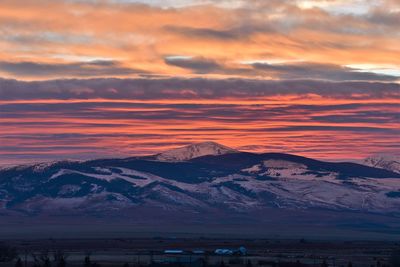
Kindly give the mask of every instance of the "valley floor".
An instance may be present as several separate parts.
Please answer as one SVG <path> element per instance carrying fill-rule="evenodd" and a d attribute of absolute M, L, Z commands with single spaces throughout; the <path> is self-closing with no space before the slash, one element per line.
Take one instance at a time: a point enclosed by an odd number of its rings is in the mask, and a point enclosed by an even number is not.
<path fill-rule="evenodd" d="M 350 261 L 354 267 L 377 266 L 389 266 L 393 253 L 399 248 L 397 243 L 391 242 L 331 241 L 319 241 L 302 239 L 298 240 L 278 239 L 253 239 L 243 238 L 237 239 L 205 238 L 198 237 L 186 238 L 169 236 L 169 237 L 138 238 L 78 239 L 48 239 L 20 240 L 7 240 L 6 244 L 17 248 L 23 263 L 27 258 L 27 266 L 33 266 L 33 255 L 40 256 L 47 255 L 51 260 L 55 251 L 61 251 L 66 256 L 67 266 L 84 266 L 84 258 L 90 254 L 90 261 L 107 267 L 116 266 L 122 267 L 127 263 L 131 266 L 201 266 L 205 263 L 209 266 L 221 266 L 221 262 L 226 266 L 323 266 L 324 260 L 330 266 L 348 266 Z M 233 255 L 215 255 L 215 249 L 222 248 L 236 249 L 243 245 L 247 250 L 247 255 L 243 256 Z M 163 251 L 167 249 L 182 250 L 187 253 L 175 255 L 166 255 Z M 198 255 L 193 255 L 192 250 L 202 250 L 206 254 Z M 13 266 L 13 263 L 0 263 L 0 267 Z"/>

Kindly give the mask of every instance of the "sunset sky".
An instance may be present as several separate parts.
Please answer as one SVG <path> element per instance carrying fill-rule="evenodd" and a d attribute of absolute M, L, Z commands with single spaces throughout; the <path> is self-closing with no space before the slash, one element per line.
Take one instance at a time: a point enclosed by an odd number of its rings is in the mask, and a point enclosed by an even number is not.
<path fill-rule="evenodd" d="M 374 153 L 400 154 L 400 0 L 201 0 L 0 0 L 0 165 L 18 164 L 63 159 L 85 159 L 153 154 L 174 147 L 202 141 L 214 141 L 238 149 L 257 152 L 285 152 L 326 160 L 359 160 Z"/>

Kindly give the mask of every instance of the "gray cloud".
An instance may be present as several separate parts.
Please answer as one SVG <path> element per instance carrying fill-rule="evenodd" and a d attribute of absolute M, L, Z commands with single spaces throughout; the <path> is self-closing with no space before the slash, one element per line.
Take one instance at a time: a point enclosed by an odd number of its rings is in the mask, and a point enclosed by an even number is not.
<path fill-rule="evenodd" d="M 190 69 L 197 73 L 211 73 L 223 68 L 220 64 L 213 60 L 202 58 L 184 58 L 170 57 L 166 57 L 164 61 L 165 61 L 166 64 L 175 66 L 183 68 Z"/>
<path fill-rule="evenodd" d="M 280 127 L 264 129 L 265 132 L 266 130 L 273 131 L 283 132 L 290 131 L 330 131 L 335 132 L 340 131 L 363 132 L 370 132 L 385 133 L 385 132 L 389 133 L 393 133 L 400 134 L 400 130 L 391 128 L 384 128 L 376 126 L 367 127 L 365 126 L 323 126 L 305 125 L 301 125 L 303 126 L 298 126 Z"/>
<path fill-rule="evenodd" d="M 395 81 L 400 79 L 400 77 L 390 75 L 378 74 L 370 72 L 362 72 L 358 69 L 349 68 L 332 64 L 327 64 L 304 62 L 299 63 L 274 64 L 260 63 L 251 64 L 255 69 L 263 71 L 273 76 L 277 76 L 281 79 L 316 79 L 336 81 L 356 80 L 363 81 L 368 81 L 372 80 L 379 81 Z"/>
<path fill-rule="evenodd" d="M 226 40 L 235 39 L 239 37 L 236 31 L 228 30 L 218 30 L 207 28 L 202 28 L 184 27 L 168 25 L 164 27 L 165 30 L 171 32 L 186 36 L 192 38 L 201 39 L 205 38 L 206 39 L 219 39 Z"/>
<path fill-rule="evenodd" d="M 95 127 L 108 127 L 113 128 L 133 125 L 138 120 L 150 122 L 154 125 L 163 120 L 174 119 L 182 122 L 199 121 L 206 119 L 210 121 L 234 123 L 260 122 L 260 126 L 265 122 L 276 122 L 291 121 L 307 123 L 313 121 L 327 123 L 372 123 L 380 125 L 394 123 L 400 119 L 399 114 L 395 112 L 400 106 L 395 104 L 381 104 L 373 103 L 337 105 L 287 105 L 283 108 L 279 106 L 225 104 L 176 104 L 154 103 L 86 102 L 77 102 L 73 103 L 16 103 L 0 105 L 0 112 L 3 118 L 14 119 L 2 125 L 4 126 L 29 127 L 48 126 L 72 128 L 77 126 L 86 128 Z M 91 120 L 91 122 L 64 122 L 59 119 L 64 117 Z M 36 117 L 37 121 L 24 121 L 23 119 L 30 116 Z M 326 115 L 332 112 L 336 115 Z M 103 123 L 105 118 L 109 123 Z M 44 119 L 51 119 L 49 122 Z"/>
<path fill-rule="evenodd" d="M 312 116 L 312 119 L 316 121 L 322 122 L 345 123 L 374 123 L 378 124 L 389 123 L 396 123 L 400 122 L 400 113 L 384 111 L 377 111 L 376 110 L 372 111 L 354 112 L 352 114 L 338 115 L 332 115 Z M 397 108 L 400 109 L 400 105 L 397 105 Z"/>
<path fill-rule="evenodd" d="M 164 61 L 166 64 L 192 70 L 194 73 L 201 74 L 205 74 L 214 73 L 230 75 L 265 76 L 283 80 L 306 79 L 315 79 L 333 81 L 395 81 L 400 79 L 400 77 L 396 76 L 363 71 L 359 69 L 351 68 L 338 65 L 307 62 L 278 64 L 258 63 L 250 64 L 251 68 L 233 66 L 225 65 L 211 59 L 200 57 L 166 57 Z"/>
<path fill-rule="evenodd" d="M 279 64 L 255 63 L 248 66 L 229 65 L 223 64 L 212 59 L 201 57 L 182 57 L 166 56 L 163 61 L 168 65 L 188 69 L 197 74 L 218 74 L 231 75 L 258 76 L 271 77 L 282 80 L 315 79 L 331 81 L 396 81 L 400 79 L 398 76 L 388 75 L 362 71 L 358 69 L 350 68 L 332 64 L 327 64 L 307 62 Z M 113 76 L 138 75 L 142 77 L 157 78 L 157 76 L 151 73 L 142 70 L 125 67 L 119 62 L 106 60 L 98 60 L 98 61 L 63 63 L 14 62 L 4 61 L 0 61 L 0 72 L 7 73 L 16 76 L 43 77 L 92 77 Z"/>
<path fill-rule="evenodd" d="M 253 76 L 259 73 L 253 69 L 242 67 L 242 68 L 234 66 L 232 67 L 224 65 L 214 60 L 202 57 L 177 57 L 171 56 L 173 57 L 165 57 L 164 62 L 169 65 L 176 66 L 181 68 L 190 69 L 193 73 L 200 74 L 214 74 L 237 75 L 244 75 Z"/>
<path fill-rule="evenodd" d="M 386 27 L 393 27 L 398 28 L 398 27 L 400 23 L 400 10 L 399 12 L 400 5 L 400 1 L 392 1 L 391 6 L 378 6 L 370 10 L 364 17 L 364 19 L 368 22 L 379 25 L 380 26 L 385 26 L 385 30 L 389 29 Z"/>
<path fill-rule="evenodd" d="M 114 76 L 138 73 L 145 73 L 144 71 L 123 67 L 120 62 L 104 60 L 99 60 L 97 61 L 66 63 L 49 63 L 27 62 L 16 62 L 0 61 L 0 71 L 3 72 L 18 76 L 27 76 L 44 77 L 53 76 L 62 77 L 77 76 L 82 77 L 89 76 L 97 76 L 110 75 Z"/>
<path fill-rule="evenodd" d="M 254 129 L 247 129 L 246 132 L 249 133 L 255 133 L 278 132 L 289 132 L 318 131 L 341 132 L 343 131 L 348 132 L 377 133 L 380 134 L 400 134 L 400 130 L 391 128 L 374 127 L 352 126 L 323 126 L 305 125 L 300 126 L 287 126 L 267 128 L 262 127 Z M 196 131 L 201 132 L 213 132 L 211 131 L 220 132 L 231 132 L 232 129 L 221 127 L 205 127 L 201 128 L 197 128 Z M 192 130 L 184 128 L 172 128 L 165 131 L 176 132 L 176 131 L 183 132 L 189 132 Z"/>
<path fill-rule="evenodd" d="M 179 78 L 148 79 L 144 78 L 132 79 L 98 78 L 96 79 L 75 79 L 36 81 L 29 82 L 5 79 L 0 79 L 0 100 L 43 99 L 84 99 L 97 98 L 120 99 L 135 99 L 139 100 L 152 99 L 208 99 L 233 98 L 237 97 L 241 99 L 267 97 L 277 95 L 294 95 L 314 94 L 329 97 L 362 98 L 380 98 L 385 97 L 400 98 L 400 84 L 394 83 L 362 82 L 334 82 L 305 80 L 279 81 L 243 79 L 216 79 L 194 78 L 187 79 Z"/>

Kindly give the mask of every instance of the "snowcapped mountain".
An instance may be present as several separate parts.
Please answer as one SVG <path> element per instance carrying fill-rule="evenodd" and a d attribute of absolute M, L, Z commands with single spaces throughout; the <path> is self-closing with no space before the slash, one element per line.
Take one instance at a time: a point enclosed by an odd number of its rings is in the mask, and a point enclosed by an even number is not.
<path fill-rule="evenodd" d="M 160 154 L 156 155 L 156 159 L 162 161 L 169 161 L 171 162 L 184 161 L 203 156 L 212 155 L 221 155 L 231 153 L 236 153 L 237 151 L 233 149 L 214 142 L 204 142 L 200 143 L 197 143 L 167 151 Z"/>
<path fill-rule="evenodd" d="M 363 162 L 363 164 L 368 166 L 385 169 L 391 171 L 398 173 L 400 173 L 400 156 L 388 155 L 376 155 L 366 158 Z"/>
<path fill-rule="evenodd" d="M 150 157 L 139 157 L 120 159 L 104 159 L 81 162 L 63 161 L 44 164 L 0 169 L 0 214 L 27 214 L 31 216 L 47 215 L 62 216 L 66 214 L 92 216 L 107 216 L 112 219 L 121 216 L 141 216 L 137 219 L 159 220 L 154 218 L 154 213 L 167 212 L 167 216 L 173 218 L 184 214 L 205 220 L 214 221 L 217 217 L 223 221 L 226 216 L 242 216 L 253 213 L 251 221 L 270 220 L 271 212 L 278 211 L 290 215 L 304 210 L 316 216 L 325 211 L 355 214 L 350 221 L 359 218 L 360 214 L 378 214 L 386 216 L 400 216 L 400 174 L 392 171 L 353 163 L 341 163 L 325 162 L 288 154 L 272 153 L 259 154 L 236 151 L 214 143 L 202 143 L 169 151 Z M 282 220 L 297 220 L 297 216 L 288 219 L 286 214 Z"/>

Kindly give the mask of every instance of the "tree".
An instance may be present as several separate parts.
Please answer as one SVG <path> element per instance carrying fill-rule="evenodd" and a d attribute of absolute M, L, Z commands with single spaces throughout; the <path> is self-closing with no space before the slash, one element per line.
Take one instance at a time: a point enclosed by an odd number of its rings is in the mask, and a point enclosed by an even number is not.
<path fill-rule="evenodd" d="M 58 251 L 54 252 L 53 258 L 54 256 L 54 262 L 55 262 L 57 267 L 64 267 L 66 266 L 66 262 L 67 256 L 62 250 L 56 250 Z"/>
<path fill-rule="evenodd" d="M 17 258 L 18 254 L 15 248 L 10 247 L 6 245 L 0 244 L 0 262 L 7 262 L 12 261 Z"/>
<path fill-rule="evenodd" d="M 58 262 L 57 267 L 66 267 L 66 260 L 63 258 L 61 258 Z"/>
<path fill-rule="evenodd" d="M 47 251 L 43 251 L 40 256 L 39 258 L 42 263 L 42 266 L 45 267 L 51 267 L 51 263 L 49 255 L 49 252 Z"/>
<path fill-rule="evenodd" d="M 209 256 L 207 252 L 204 256 L 203 263 L 203 267 L 205 267 L 209 265 Z"/>
<path fill-rule="evenodd" d="M 86 255 L 85 259 L 84 260 L 84 267 L 91 267 L 92 266 L 91 262 L 90 255 Z"/>
<path fill-rule="evenodd" d="M 49 258 L 45 258 L 47 259 L 44 259 L 43 263 L 43 267 L 51 267 L 51 263 Z"/>
<path fill-rule="evenodd" d="M 23 264 L 21 258 L 18 258 L 15 264 L 15 267 L 23 267 Z"/>
<path fill-rule="evenodd" d="M 322 261 L 321 267 L 328 267 L 328 265 L 325 259 L 324 261 L 323 259 L 323 263 Z"/>
<path fill-rule="evenodd" d="M 41 266 L 37 255 L 34 253 L 31 254 L 34 261 L 33 267 L 39 267 Z"/>
<path fill-rule="evenodd" d="M 390 259 L 390 262 L 392 266 L 400 266 L 400 249 L 397 249 L 393 251 Z"/>
<path fill-rule="evenodd" d="M 247 267 L 252 267 L 252 262 L 249 260 L 248 259 L 246 266 Z"/>

